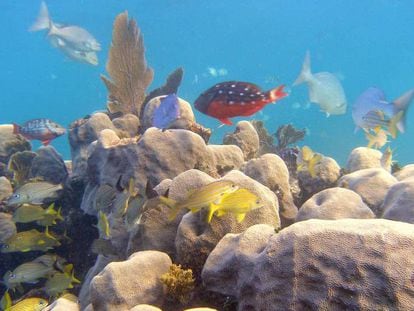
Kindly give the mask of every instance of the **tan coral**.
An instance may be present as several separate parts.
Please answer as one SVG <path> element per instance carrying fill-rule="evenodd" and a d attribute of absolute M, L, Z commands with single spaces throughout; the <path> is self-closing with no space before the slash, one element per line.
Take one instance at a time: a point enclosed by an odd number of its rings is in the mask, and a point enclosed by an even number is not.
<path fill-rule="evenodd" d="M 153 79 L 153 70 L 147 66 L 144 53 L 145 52 L 143 40 L 141 33 L 134 19 L 128 20 L 128 11 L 118 15 L 115 20 L 113 27 L 113 31 L 112 44 L 109 53 L 109 57 L 106 68 L 111 80 L 102 75 L 101 77 L 105 84 L 109 92 L 108 109 L 111 113 L 120 113 L 124 114 L 129 113 L 139 116 L 141 112 L 141 108 L 145 98 L 145 91 Z"/>

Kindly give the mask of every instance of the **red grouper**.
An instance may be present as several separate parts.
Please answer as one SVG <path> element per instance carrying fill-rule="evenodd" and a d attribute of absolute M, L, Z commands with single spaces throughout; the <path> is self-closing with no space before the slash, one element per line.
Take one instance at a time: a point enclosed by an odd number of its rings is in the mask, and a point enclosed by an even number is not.
<path fill-rule="evenodd" d="M 48 119 L 42 118 L 38 119 L 34 119 L 26 122 L 21 126 L 13 123 L 14 128 L 13 131 L 14 134 L 20 134 L 27 139 L 32 140 L 40 140 L 44 146 L 49 144 L 51 140 L 62 135 L 66 132 L 65 128 L 54 122 Z"/>
<path fill-rule="evenodd" d="M 204 92 L 197 98 L 194 104 L 196 109 L 205 114 L 218 119 L 223 123 L 228 125 L 232 125 L 230 118 L 240 116 L 248 116 L 252 115 L 263 108 L 266 105 L 281 99 L 288 95 L 283 89 L 284 85 L 278 86 L 278 87 L 268 91 L 262 91 L 261 88 L 254 84 L 245 82 L 233 81 L 226 82 L 222 82 L 215 85 Z"/>

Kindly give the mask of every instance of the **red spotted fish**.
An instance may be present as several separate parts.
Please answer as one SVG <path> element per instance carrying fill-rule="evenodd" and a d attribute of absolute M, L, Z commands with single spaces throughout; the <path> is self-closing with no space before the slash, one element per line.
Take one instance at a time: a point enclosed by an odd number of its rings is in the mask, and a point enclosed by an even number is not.
<path fill-rule="evenodd" d="M 248 116 L 252 115 L 263 108 L 266 105 L 281 99 L 288 95 L 283 89 L 284 85 L 278 86 L 277 88 L 267 91 L 262 91 L 260 87 L 251 83 L 235 81 L 230 81 L 226 82 L 222 82 L 215 85 L 204 92 L 197 98 L 194 105 L 196 109 L 205 114 L 218 119 L 223 123 L 229 125 L 233 125 L 229 118 L 239 116 Z"/>
<path fill-rule="evenodd" d="M 35 119 L 28 121 L 21 126 L 13 123 L 14 128 L 13 131 L 14 134 L 20 134 L 27 139 L 32 140 L 40 140 L 44 146 L 49 144 L 51 140 L 62 135 L 66 132 L 65 128 L 54 122 L 48 119 L 41 118 L 39 119 Z"/>

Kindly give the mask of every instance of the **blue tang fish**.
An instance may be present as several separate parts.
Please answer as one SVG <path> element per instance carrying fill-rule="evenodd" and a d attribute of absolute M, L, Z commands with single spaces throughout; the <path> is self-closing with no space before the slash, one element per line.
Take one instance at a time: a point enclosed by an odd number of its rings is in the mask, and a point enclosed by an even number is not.
<path fill-rule="evenodd" d="M 352 111 L 352 116 L 356 126 L 356 130 L 360 128 L 365 130 L 374 129 L 379 127 L 384 128 L 390 133 L 393 138 L 397 136 L 397 131 L 404 132 L 405 130 L 405 115 L 410 103 L 414 97 L 414 89 L 409 90 L 398 98 L 391 102 L 387 101 L 384 93 L 381 89 L 374 87 L 370 87 L 361 94 L 354 103 Z"/>
<path fill-rule="evenodd" d="M 160 104 L 155 110 L 153 114 L 153 119 L 152 126 L 162 129 L 168 128 L 172 123 L 180 117 L 180 109 L 178 101 L 178 97 L 174 94 L 170 94 L 162 99 Z"/>

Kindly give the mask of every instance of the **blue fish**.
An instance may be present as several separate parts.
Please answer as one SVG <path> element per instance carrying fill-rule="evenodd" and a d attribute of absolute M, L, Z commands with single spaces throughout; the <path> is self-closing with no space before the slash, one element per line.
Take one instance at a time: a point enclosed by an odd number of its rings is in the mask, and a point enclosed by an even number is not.
<path fill-rule="evenodd" d="M 405 130 L 405 115 L 410 103 L 414 97 L 414 89 L 409 90 L 398 98 L 391 102 L 387 101 L 384 93 L 381 89 L 374 87 L 370 87 L 361 94 L 354 103 L 352 111 L 352 116 L 357 129 L 361 128 L 365 130 L 374 129 L 378 127 L 384 127 L 394 139 L 397 135 L 397 131 L 404 132 Z"/>
<path fill-rule="evenodd" d="M 153 114 L 153 119 L 152 126 L 162 129 L 168 128 L 172 123 L 180 117 L 180 109 L 178 101 L 178 97 L 174 94 L 170 94 L 162 99 L 159 106 L 155 110 Z"/>

